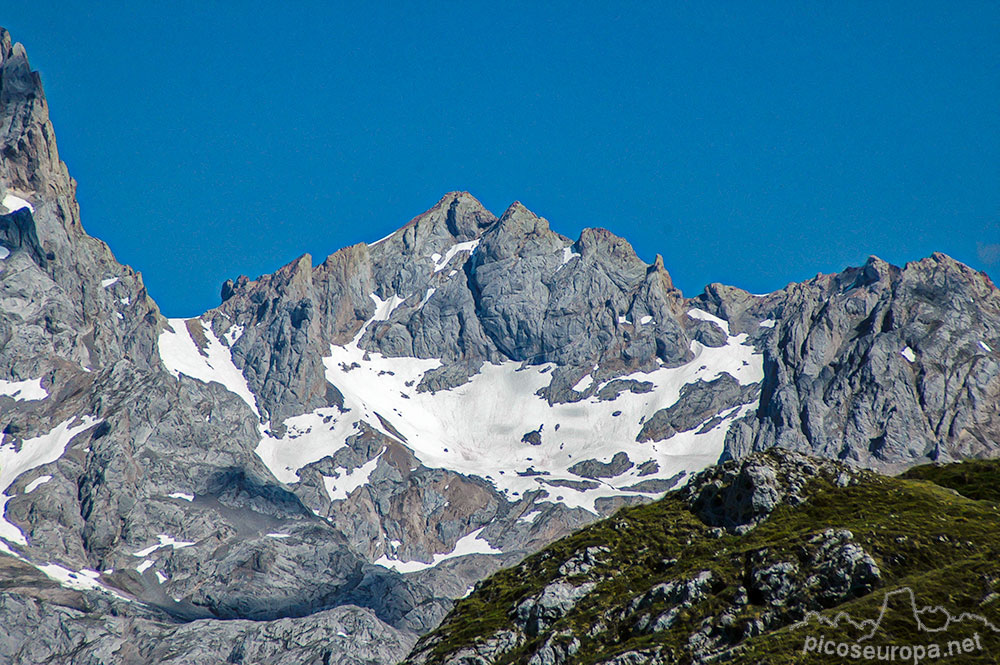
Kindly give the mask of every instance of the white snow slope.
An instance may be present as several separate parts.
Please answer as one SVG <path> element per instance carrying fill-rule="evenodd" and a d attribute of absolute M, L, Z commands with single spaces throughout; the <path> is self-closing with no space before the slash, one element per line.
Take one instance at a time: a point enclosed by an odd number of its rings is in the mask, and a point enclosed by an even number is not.
<path fill-rule="evenodd" d="M 298 481 L 297 470 L 342 448 L 347 437 L 357 432 L 360 419 L 379 429 L 378 413 L 405 438 L 405 443 L 425 466 L 483 477 L 513 501 L 539 488 L 548 494 L 541 499 L 595 512 L 595 501 L 600 497 L 643 494 L 628 487 L 650 478 L 668 478 L 680 472 L 694 473 L 718 461 L 729 424 L 754 407 L 749 405 L 728 410 L 722 423 L 701 435 L 692 430 L 655 443 L 635 441 L 644 421 L 658 410 L 677 402 L 682 385 L 701 379 L 707 381 L 727 372 L 745 385 L 763 380 L 762 358 L 746 343 L 747 335 L 730 336 L 727 345 L 716 349 L 692 342 L 693 360 L 683 366 L 630 375 L 633 379 L 653 382 L 654 390 L 645 394 L 624 393 L 616 400 L 602 401 L 594 397 L 575 403 L 551 406 L 534 392 L 548 383 L 551 365 L 523 367 L 520 363 L 487 364 L 466 385 L 434 394 L 414 390 L 425 372 L 439 366 L 439 361 L 410 358 L 390 358 L 358 348 L 364 327 L 351 344 L 331 347 L 330 356 L 324 359 L 326 378 L 344 394 L 344 413 L 333 407 L 287 419 L 285 437 L 263 436 L 256 452 L 279 480 L 290 484 Z M 600 482 L 598 487 L 589 490 L 547 485 L 548 480 L 584 480 L 567 470 L 577 462 L 593 458 L 605 462 L 623 450 L 636 465 L 626 473 Z M 345 498 L 372 470 L 364 467 L 327 486 L 332 498 Z M 397 303 L 395 298 L 383 302 L 373 296 L 380 308 L 372 320 L 383 320 Z M 729 334 L 728 323 L 698 309 L 688 315 L 714 322 Z M 638 466 L 653 459 L 660 468 L 654 475 L 638 476 Z M 523 434 L 540 428 L 542 445 L 522 443 Z"/>
<path fill-rule="evenodd" d="M 0 435 L 0 538 L 20 545 L 28 545 L 24 535 L 17 526 L 6 520 L 4 515 L 6 504 L 11 497 L 6 493 L 17 478 L 26 472 L 38 467 L 55 461 L 61 457 L 71 439 L 79 433 L 91 427 L 101 421 L 90 416 L 83 416 L 75 426 L 76 418 L 71 418 L 62 422 L 48 433 L 22 441 L 20 448 L 16 449 L 13 441 L 6 441 L 6 435 Z"/>
<path fill-rule="evenodd" d="M 159 352 L 164 365 L 175 377 L 183 374 L 206 383 L 217 382 L 244 400 L 259 418 L 255 397 L 248 387 L 243 375 L 233 362 L 229 348 L 217 339 L 208 323 L 201 322 L 207 342 L 206 349 L 200 350 L 191 336 L 185 319 L 168 319 L 169 327 L 162 332 L 158 340 Z"/>

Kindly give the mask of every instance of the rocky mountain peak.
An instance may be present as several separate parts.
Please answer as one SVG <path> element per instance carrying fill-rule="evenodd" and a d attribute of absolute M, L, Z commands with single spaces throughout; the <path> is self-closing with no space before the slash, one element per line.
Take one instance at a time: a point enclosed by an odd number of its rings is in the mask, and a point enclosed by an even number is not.
<path fill-rule="evenodd" d="M 31 70 L 25 49 L 20 43 L 13 43 L 8 32 L 0 27 L 0 109 L 4 122 L 0 127 L 0 147 L 5 155 L 0 165 L 0 190 L 7 190 L 27 201 L 36 195 L 64 197 L 60 204 L 66 208 L 68 228 L 80 231 L 74 203 L 67 199 L 75 193 L 75 187 L 64 164 L 60 161 L 40 76 Z"/>
<path fill-rule="evenodd" d="M 270 274 L 226 282 L 220 306 L 191 319 L 163 319 L 136 274 L 80 228 L 72 181 L 59 158 L 38 77 L 4 31 L 0 41 L 0 386 L 0 568 L 15 563 L 46 592 L 25 604 L 19 588 L 1 588 L 0 662 L 94 662 L 123 655 L 123 643 L 135 644 L 135 662 L 232 662 L 393 663 L 481 577 L 626 504 L 647 502 L 716 462 L 776 447 L 891 471 L 930 459 L 996 456 L 1000 450 L 1000 296 L 988 278 L 940 254 L 897 268 L 878 260 L 759 296 L 715 283 L 691 300 L 674 288 L 661 256 L 647 266 L 626 241 L 603 229 L 585 229 L 574 243 L 518 202 L 497 219 L 467 192 L 453 192 L 385 238 L 340 249 L 315 267 L 308 253 Z M 791 496 L 807 461 L 790 453 L 698 476 L 696 506 L 726 508 L 710 518 L 734 529 L 754 524 L 778 493 Z M 3 649 L 18 642 L 37 650 L 14 654 Z"/>
<path fill-rule="evenodd" d="M 0 101 L 5 103 L 27 98 L 44 97 L 39 74 L 31 70 L 28 61 L 27 54 L 22 44 L 12 42 L 10 34 L 4 29 L 0 27 L 0 74 Z"/>
<path fill-rule="evenodd" d="M 488 228 L 496 222 L 496 217 L 467 191 L 448 192 L 433 206 L 388 236 L 370 244 L 377 256 L 387 256 L 400 253 L 409 256 L 435 253 L 455 243 L 475 240 Z"/>
<path fill-rule="evenodd" d="M 504 211 L 497 223 L 486 232 L 476 260 L 477 266 L 487 263 L 542 255 L 547 256 L 559 251 L 571 243 L 569 239 L 552 231 L 547 220 L 536 215 L 517 200 Z"/>

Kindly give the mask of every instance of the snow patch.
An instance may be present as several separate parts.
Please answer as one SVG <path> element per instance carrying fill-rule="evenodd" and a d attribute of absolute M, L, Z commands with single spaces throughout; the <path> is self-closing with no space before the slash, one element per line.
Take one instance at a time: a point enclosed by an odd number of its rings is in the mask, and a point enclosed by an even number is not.
<path fill-rule="evenodd" d="M 3 207 L 7 209 L 9 214 L 26 207 L 30 212 L 34 213 L 34 206 L 26 200 L 8 192 L 0 203 Z"/>
<path fill-rule="evenodd" d="M 992 352 L 992 348 L 984 341 L 979 341 L 978 344 L 982 349 L 988 352 Z"/>
<path fill-rule="evenodd" d="M 266 536 L 270 538 L 278 539 L 282 539 L 290 537 L 290 535 L 289 534 L 279 533 L 267 533 Z"/>
<path fill-rule="evenodd" d="M 434 273 L 438 272 L 444 269 L 456 254 L 463 251 L 467 251 L 471 255 L 475 250 L 481 240 L 477 239 L 475 240 L 458 243 L 449 248 L 442 259 L 437 253 L 432 258 L 435 263 Z"/>
<path fill-rule="evenodd" d="M 147 559 L 137 566 L 136 569 L 141 575 L 143 573 L 153 565 L 153 561 Z"/>
<path fill-rule="evenodd" d="M 533 509 L 521 515 L 518 520 L 520 522 L 531 523 L 541 514 L 541 510 L 537 509 Z"/>
<path fill-rule="evenodd" d="M 372 292 L 369 297 L 374 301 L 376 308 L 372 321 L 383 321 L 388 320 L 392 312 L 398 307 L 405 302 L 406 298 L 395 294 L 388 300 L 384 301 Z"/>
<path fill-rule="evenodd" d="M 156 573 L 155 574 L 159 584 L 162 584 L 168 580 L 168 577 L 160 571 L 156 571 Z"/>
<path fill-rule="evenodd" d="M 578 382 L 570 389 L 577 392 L 585 392 L 592 384 L 594 380 L 592 372 L 598 370 L 598 365 L 595 365 L 590 373 L 588 373 L 578 380 Z"/>
<path fill-rule="evenodd" d="M 49 475 L 42 475 L 27 484 L 24 489 L 24 495 L 31 492 L 41 485 L 51 480 L 53 476 Z"/>
<path fill-rule="evenodd" d="M 431 563 L 416 561 L 405 562 L 391 559 L 384 555 L 373 563 L 403 573 L 407 573 L 421 571 L 435 566 L 446 560 L 472 554 L 502 554 L 502 550 L 492 547 L 485 539 L 481 537 L 481 533 L 485 527 L 480 528 L 468 534 L 457 541 L 455 547 L 451 552 L 442 554 L 435 554 Z"/>
<path fill-rule="evenodd" d="M 776 324 L 776 321 L 772 319 L 765 319 L 760 322 L 758 326 L 765 328 L 774 328 Z"/>
<path fill-rule="evenodd" d="M 653 316 L 647 315 L 640 318 L 640 325 L 645 325 L 649 323 L 653 320 Z"/>
<path fill-rule="evenodd" d="M 370 476 L 374 471 L 383 452 L 384 448 L 379 455 L 357 468 L 338 477 L 323 476 L 324 486 L 331 501 L 344 500 L 357 488 L 368 483 Z"/>
<path fill-rule="evenodd" d="M 763 380 L 762 356 L 748 343 L 748 335 L 731 336 L 723 347 L 707 347 L 695 341 L 690 346 L 694 359 L 683 366 L 631 374 L 630 379 L 653 382 L 653 391 L 619 400 L 600 400 L 594 397 L 574 403 L 550 405 L 535 393 L 550 382 L 553 364 L 524 367 L 519 363 L 485 364 L 469 382 L 450 390 L 417 393 L 413 388 L 427 371 L 441 366 L 437 359 L 389 358 L 357 346 L 365 328 L 345 346 L 333 346 L 324 361 L 327 379 L 343 394 L 345 414 L 330 408 L 330 420 L 324 424 L 322 410 L 286 420 L 286 424 L 312 423 L 315 429 L 297 437 L 287 433 L 282 439 L 264 438 L 256 451 L 281 482 L 296 482 L 298 469 L 340 449 L 362 420 L 377 429 L 379 421 L 375 414 L 392 414 L 392 423 L 421 464 L 484 478 L 514 502 L 530 491 L 545 491 L 539 501 L 557 502 L 595 512 L 595 501 L 603 497 L 639 495 L 654 496 L 627 488 L 651 477 L 638 477 L 637 466 L 653 459 L 661 470 L 653 477 L 666 478 L 683 471 L 690 474 L 716 462 L 722 451 L 728 424 L 699 434 L 697 429 L 679 433 L 665 441 L 640 443 L 635 440 L 643 422 L 658 410 L 676 403 L 683 385 L 698 380 L 710 381 L 727 372 L 745 386 Z M 588 490 L 547 485 L 550 480 L 579 480 L 567 468 L 587 458 L 605 459 L 625 451 L 636 467 L 619 477 Z M 521 442 L 526 423 L 545 427 L 542 446 L 528 446 Z"/>
<path fill-rule="evenodd" d="M 6 492 L 18 477 L 29 470 L 54 462 L 61 457 L 72 438 L 102 421 L 91 416 L 85 416 L 81 418 L 72 417 L 64 421 L 47 433 L 33 438 L 23 440 L 19 450 L 15 449 L 14 442 L 6 442 L 6 434 L 0 434 L 0 538 L 24 546 L 28 544 L 25 537 L 19 528 L 5 519 L 5 507 L 10 498 Z M 71 426 L 78 419 L 80 424 Z"/>
<path fill-rule="evenodd" d="M 101 574 L 96 571 L 87 569 L 79 571 L 73 571 L 58 564 L 50 564 L 36 567 L 51 579 L 63 586 L 78 590 L 95 590 L 106 591 L 102 585 L 97 581 Z"/>
<path fill-rule="evenodd" d="M 712 322 L 721 328 L 729 337 L 730 331 L 728 322 L 720 318 L 702 310 L 696 309 L 692 309 L 688 311 L 688 316 L 692 318 Z"/>
<path fill-rule="evenodd" d="M 424 296 L 420 302 L 417 308 L 422 308 L 429 300 L 436 291 L 436 288 L 432 287 L 428 288 Z"/>
<path fill-rule="evenodd" d="M 523 367 L 520 362 L 488 363 L 466 383 L 451 390 L 419 393 L 413 389 L 427 371 L 440 367 L 440 360 L 403 357 L 390 358 L 357 346 L 372 321 L 384 320 L 395 304 L 375 298 L 378 312 L 347 345 L 330 347 L 330 355 L 323 359 L 326 378 L 344 397 L 342 408 L 328 407 L 284 420 L 285 432 L 280 439 L 265 430 L 255 452 L 281 483 L 298 483 L 298 470 L 343 448 L 348 437 L 359 432 L 362 421 L 380 430 L 379 414 L 390 416 L 393 426 L 420 464 L 486 479 L 511 501 L 517 501 L 528 492 L 543 492 L 536 502 L 553 502 L 594 512 L 597 499 L 619 496 L 657 497 L 663 493 L 638 492 L 629 487 L 651 478 L 668 478 L 683 471 L 690 475 L 718 461 L 730 422 L 756 408 L 752 404 L 732 410 L 724 423 L 703 433 L 697 428 L 658 442 L 635 442 L 642 423 L 659 410 L 677 402 L 682 386 L 698 380 L 710 381 L 727 372 L 744 386 L 763 380 L 762 356 L 748 343 L 748 334 L 730 336 L 723 347 L 707 347 L 694 340 L 691 345 L 693 360 L 682 366 L 635 373 L 627 378 L 654 383 L 653 391 L 617 400 L 601 400 L 594 396 L 575 403 L 550 405 L 535 393 L 551 381 L 552 364 Z M 635 466 L 631 470 L 590 489 L 554 486 L 547 481 L 580 479 L 567 469 L 580 460 L 609 459 L 617 452 L 626 452 Z M 368 469 L 351 472 L 349 485 L 340 477 L 331 488 L 340 498 L 368 479 Z M 545 428 L 542 446 L 529 446 L 522 442 L 526 422 Z M 691 310 L 691 317 L 711 320 L 728 332 L 727 322 L 699 310 Z M 655 475 L 639 477 L 638 466 L 654 460 L 660 470 Z"/>
<path fill-rule="evenodd" d="M 171 498 L 184 500 L 189 502 L 193 502 L 194 498 L 194 494 L 185 493 L 181 492 L 175 492 L 168 495 L 170 499 Z"/>
<path fill-rule="evenodd" d="M 278 438 L 266 431 L 254 451 L 276 478 L 283 483 L 296 483 L 299 479 L 296 471 L 307 465 L 335 452 L 345 446 L 346 439 L 359 431 L 359 415 L 350 411 L 342 413 L 335 407 L 329 407 L 286 419 L 284 423 L 286 430 L 282 438 Z"/>
<path fill-rule="evenodd" d="M 241 325 L 232 325 L 223 336 L 226 341 L 228 347 L 232 347 L 235 342 L 241 337 L 245 329 L 245 327 Z"/>
<path fill-rule="evenodd" d="M 0 260 L 6 259 L 10 254 L 10 253 L 9 249 L 1 245 L 0 246 Z"/>
<path fill-rule="evenodd" d="M 908 346 L 900 351 L 900 354 L 911 363 L 915 361 L 916 359 L 914 351 Z"/>
<path fill-rule="evenodd" d="M 7 396 L 11 397 L 16 401 L 31 401 L 42 400 L 48 397 L 48 393 L 41 385 L 41 378 L 18 381 L 12 381 L 0 380 L 0 396 Z"/>
<path fill-rule="evenodd" d="M 168 535 L 160 533 L 157 537 L 159 542 L 153 545 L 134 553 L 133 556 L 141 558 L 147 557 L 155 551 L 163 547 L 170 546 L 174 549 L 178 549 L 195 545 L 195 543 L 190 541 L 179 541 Z"/>
<path fill-rule="evenodd" d="M 387 240 L 393 236 L 398 231 L 393 231 L 387 235 L 375 241 L 367 244 L 369 247 L 373 247 Z"/>
<path fill-rule="evenodd" d="M 167 370 L 176 377 L 183 374 L 205 383 L 217 382 L 244 400 L 256 415 L 260 417 L 255 398 L 249 388 L 243 375 L 233 362 L 230 350 L 216 338 L 209 324 L 201 322 L 207 344 L 205 351 L 207 357 L 200 352 L 195 342 L 190 335 L 185 319 L 168 319 L 169 327 L 162 332 L 158 340 L 158 346 L 161 359 Z"/>
<path fill-rule="evenodd" d="M 119 277 L 110 278 L 101 280 L 101 286 L 106 289 L 110 287 L 119 281 Z"/>
<path fill-rule="evenodd" d="M 562 265 L 566 264 L 574 258 L 578 258 L 581 256 L 578 252 L 574 251 L 573 246 L 569 245 L 562 249 Z"/>

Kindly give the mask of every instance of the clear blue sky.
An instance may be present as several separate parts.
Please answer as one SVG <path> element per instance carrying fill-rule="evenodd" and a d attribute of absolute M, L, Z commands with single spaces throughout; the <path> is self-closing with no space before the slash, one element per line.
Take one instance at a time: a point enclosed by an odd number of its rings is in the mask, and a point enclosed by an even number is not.
<path fill-rule="evenodd" d="M 762 292 L 863 261 L 872 253 L 899 264 L 940 250 L 996 277 L 1000 261 L 1000 3 L 904 2 L 440 3 L 204 3 L 87 3 L 3 0 L 0 18 L 42 73 L 63 157 L 78 180 L 84 226 L 144 275 L 151 293 L 169 316 L 192 316 L 217 304 L 220 282 L 243 272 L 255 278 L 309 251 L 317 262 L 342 246 L 379 238 L 425 209 L 448 190 L 468 189 L 497 214 L 517 198 L 572 238 L 585 226 L 603 226 L 629 239 L 647 262 L 661 252 L 676 282 L 688 296 L 715 280 Z"/>

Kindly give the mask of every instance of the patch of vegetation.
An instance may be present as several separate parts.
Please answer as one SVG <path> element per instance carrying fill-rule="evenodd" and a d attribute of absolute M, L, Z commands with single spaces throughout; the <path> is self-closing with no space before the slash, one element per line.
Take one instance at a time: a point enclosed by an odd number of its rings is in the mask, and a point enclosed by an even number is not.
<path fill-rule="evenodd" d="M 941 486 L 950 488 L 971 499 L 1000 502 L 1000 464 L 995 460 L 969 460 L 950 464 L 934 464 L 915 467 L 902 474 L 900 478 L 926 480 Z"/>
<path fill-rule="evenodd" d="M 555 544 L 481 583 L 472 595 L 460 601 L 438 629 L 421 640 L 416 651 L 426 663 L 443 663 L 460 649 L 483 644 L 502 631 L 517 630 L 513 617 L 518 604 L 537 595 L 560 575 L 560 565 L 591 547 L 607 548 L 589 571 L 564 578 L 571 583 L 595 582 L 595 589 L 537 636 L 523 635 L 523 644 L 486 661 L 501 664 L 525 663 L 545 643 L 577 641 L 575 652 L 561 662 L 588 665 L 605 662 L 625 652 L 639 652 L 638 662 L 688 663 L 697 658 L 699 641 L 719 644 L 713 652 L 728 662 L 825 663 L 843 660 L 837 655 L 803 652 L 807 637 L 866 645 L 846 622 L 834 629 L 814 622 L 794 629 L 806 606 L 830 620 L 844 610 L 856 619 L 877 619 L 887 592 L 910 588 L 918 605 L 940 605 L 956 615 L 967 612 L 981 615 L 1000 625 L 1000 462 L 983 461 L 915 469 L 898 479 L 863 473 L 856 484 L 840 487 L 824 479 L 814 480 L 805 493 L 809 500 L 797 506 L 779 505 L 766 520 L 742 536 L 712 528 L 700 521 L 676 493 L 652 504 L 628 508 Z M 789 565 L 789 589 L 815 589 L 817 571 L 810 568 L 831 531 L 850 531 L 850 545 L 860 547 L 876 562 L 880 575 L 876 589 L 838 599 L 833 606 L 819 605 L 803 590 L 794 602 L 754 597 L 750 576 L 773 562 Z M 868 644 L 899 647 L 971 639 L 976 632 L 982 648 L 949 658 L 952 663 L 1000 662 L 1000 635 L 971 621 L 953 625 L 940 634 L 919 629 L 911 612 L 891 611 Z M 693 604 L 679 608 L 666 628 L 652 632 L 643 626 L 677 605 L 664 599 L 650 601 L 637 610 L 631 604 L 660 583 L 691 580 L 708 570 L 711 580 Z"/>

